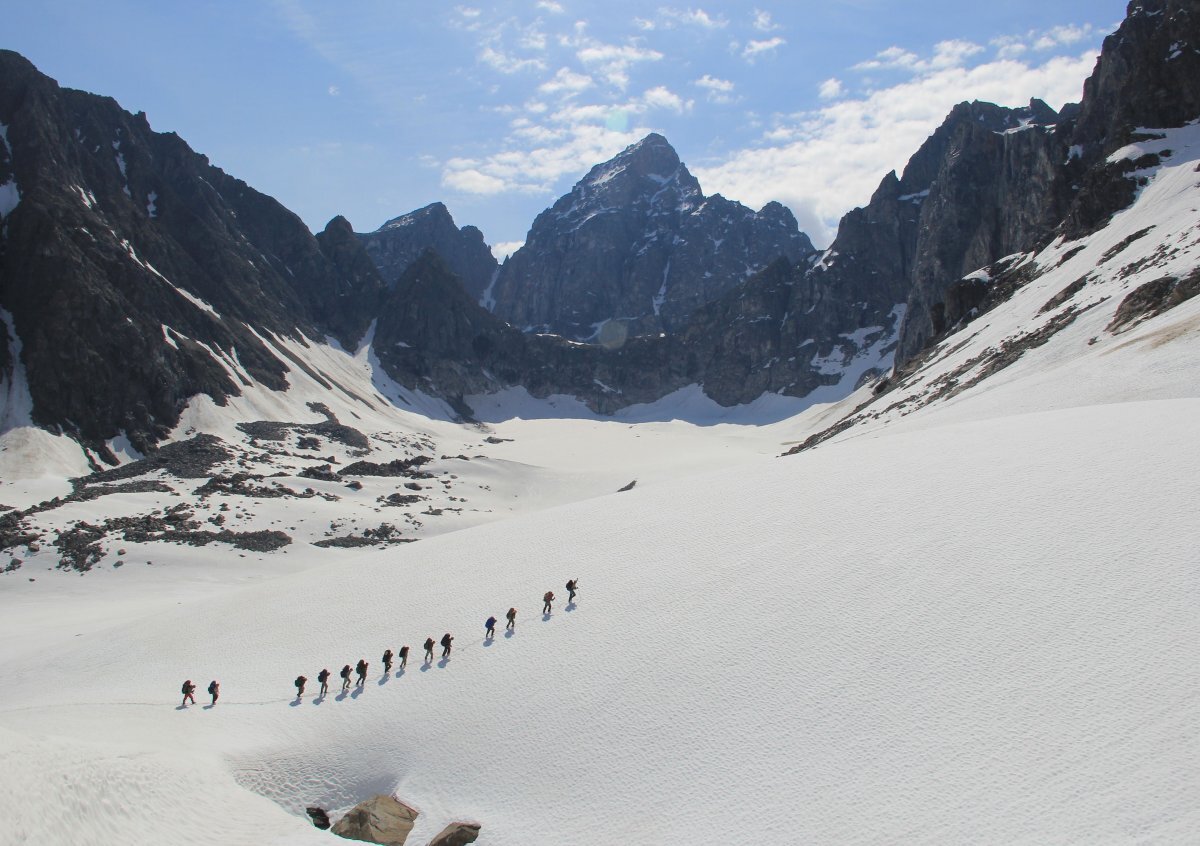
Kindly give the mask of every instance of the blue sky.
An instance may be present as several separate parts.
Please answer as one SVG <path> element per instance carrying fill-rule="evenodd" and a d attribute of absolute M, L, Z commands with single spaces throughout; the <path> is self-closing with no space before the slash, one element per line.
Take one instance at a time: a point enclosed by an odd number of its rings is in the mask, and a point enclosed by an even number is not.
<path fill-rule="evenodd" d="M 534 217 L 594 165 L 651 131 L 663 132 L 710 194 L 718 192 L 757 208 L 773 198 L 788 204 L 817 244 L 828 243 L 840 214 L 865 201 L 887 170 L 900 167 L 956 101 L 979 98 L 1014 106 L 1040 96 L 1055 107 L 1078 98 L 1104 36 L 1123 19 L 1126 4 L 1112 0 L 1011 0 L 982 4 L 958 0 L 670 3 L 576 0 L 442 3 L 399 0 L 166 3 L 38 1 L 7 10 L 2 46 L 19 51 L 64 85 L 113 96 L 129 111 L 145 111 L 156 131 L 175 131 L 217 165 L 280 200 L 316 230 L 341 213 L 361 232 L 435 200 L 445 201 L 458 223 L 478 225 L 500 253 L 523 240 Z"/>

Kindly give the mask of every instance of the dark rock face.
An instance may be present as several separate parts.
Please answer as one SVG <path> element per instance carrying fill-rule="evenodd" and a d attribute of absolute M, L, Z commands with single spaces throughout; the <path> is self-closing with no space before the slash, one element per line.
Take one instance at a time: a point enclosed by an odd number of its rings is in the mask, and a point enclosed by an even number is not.
<path fill-rule="evenodd" d="M 1012 253 L 1041 249 L 1056 233 L 1073 240 L 1094 232 L 1134 200 L 1137 186 L 1130 174 L 1159 163 L 1156 156 L 1107 164 L 1108 155 L 1139 137 L 1138 128 L 1178 127 L 1200 116 L 1200 9 L 1187 0 L 1134 0 L 1121 27 L 1105 40 L 1096 68 L 1085 84 L 1082 102 L 1055 117 L 1041 105 L 1025 119 L 1034 128 L 1016 132 L 981 114 L 978 123 L 955 119 L 960 105 L 938 132 L 949 137 L 952 156 L 943 155 L 923 210 L 913 291 L 896 360 L 903 364 L 955 323 L 946 313 L 956 307 L 951 292 L 964 293 L 962 275 Z"/>
<path fill-rule="evenodd" d="M 606 339 L 601 325 L 610 320 L 625 324 L 623 334 L 642 335 L 677 329 L 698 306 L 713 301 L 779 257 L 795 262 L 814 252 L 810 240 L 798 230 L 794 216 L 780 204 L 771 203 L 758 213 L 718 195 L 706 198 L 695 179 L 663 136 L 651 134 L 613 159 L 592 169 L 574 188 L 535 220 L 525 243 L 501 268 L 493 290 L 494 312 L 515 326 L 577 339 Z"/>
<path fill-rule="evenodd" d="M 275 389 L 285 388 L 288 368 L 273 341 L 263 342 L 253 331 L 298 338 L 331 335 L 352 346 L 365 329 L 365 320 L 343 304 L 368 298 L 379 280 L 344 276 L 300 220 L 275 201 L 211 165 L 175 135 L 152 132 L 144 115 L 130 115 L 110 99 L 60 87 L 15 53 L 0 50 L 0 123 L 7 127 L 0 166 L 0 183 L 14 185 L 20 200 L 4 216 L 0 258 L 0 307 L 9 312 L 18 337 L 38 424 L 71 434 L 111 459 L 103 441 L 124 431 L 137 449 L 145 451 L 170 430 L 188 399 L 205 393 L 221 404 L 251 380 Z"/>
<path fill-rule="evenodd" d="M 416 810 L 390 796 L 380 795 L 356 805 L 332 826 L 332 833 L 347 839 L 390 846 L 403 846 L 414 825 L 418 814 Z"/>
<path fill-rule="evenodd" d="M 1192 0 L 1130 0 L 1127 16 L 1117 31 L 1105 39 L 1095 70 L 1084 86 L 1084 95 L 1076 122 L 1073 142 L 1082 146 L 1081 155 L 1089 164 L 1128 143 L 1130 133 L 1137 127 L 1159 128 L 1180 126 L 1200 115 L 1200 10 Z"/>
<path fill-rule="evenodd" d="M 358 234 L 357 238 L 387 284 L 394 285 L 409 267 L 427 250 L 435 251 L 457 277 L 472 299 L 479 302 L 490 285 L 498 268 L 498 263 L 485 243 L 482 233 L 473 226 L 457 227 L 444 203 L 435 203 L 388 221 L 375 232 Z"/>
<path fill-rule="evenodd" d="M 1062 133 L 1053 130 L 1057 115 L 1043 103 L 1035 100 L 1028 109 L 1011 110 L 984 103 L 959 104 L 922 149 L 926 155 L 937 150 L 937 169 L 923 201 L 912 270 L 913 286 L 898 352 L 898 361 L 907 361 L 947 327 L 944 308 L 948 291 L 966 274 L 1017 251 L 1026 250 L 1047 239 L 1065 213 L 1070 198 L 1062 165 L 1069 151 Z"/>

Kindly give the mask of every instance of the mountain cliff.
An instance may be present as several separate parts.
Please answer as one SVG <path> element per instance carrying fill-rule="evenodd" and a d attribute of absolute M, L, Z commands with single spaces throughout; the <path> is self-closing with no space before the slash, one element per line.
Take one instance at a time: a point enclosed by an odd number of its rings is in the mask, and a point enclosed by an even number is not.
<path fill-rule="evenodd" d="M 14 52 L 0 50 L 0 125 L 4 125 L 4 237 L 0 241 L 0 303 L 16 335 L 5 347 L 19 343 L 35 423 L 69 433 L 108 458 L 104 441 L 123 431 L 137 448 L 145 449 L 165 435 L 190 397 L 204 393 L 221 403 L 249 380 L 282 389 L 289 368 L 272 344 L 272 335 L 322 337 L 327 333 L 352 346 L 365 330 L 377 276 L 349 277 L 341 273 L 297 215 L 215 167 L 174 134 L 153 133 L 144 115 L 125 112 L 113 99 L 62 88 Z"/>

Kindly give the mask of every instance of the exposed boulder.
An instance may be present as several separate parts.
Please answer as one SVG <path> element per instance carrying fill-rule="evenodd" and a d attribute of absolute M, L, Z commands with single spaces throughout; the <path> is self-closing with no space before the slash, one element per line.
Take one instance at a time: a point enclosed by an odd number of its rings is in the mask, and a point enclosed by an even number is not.
<path fill-rule="evenodd" d="M 328 830 L 331 826 L 330 820 L 326 811 L 320 807 L 310 806 L 305 809 L 307 814 L 316 828 L 323 830 Z"/>
<path fill-rule="evenodd" d="M 355 806 L 332 826 L 332 832 L 347 839 L 390 846 L 403 846 L 414 825 L 419 812 L 391 796 L 379 795 Z"/>
<path fill-rule="evenodd" d="M 479 835 L 481 828 L 480 824 L 464 822 L 454 822 L 449 825 L 430 842 L 428 846 L 465 846 L 476 841 Z"/>

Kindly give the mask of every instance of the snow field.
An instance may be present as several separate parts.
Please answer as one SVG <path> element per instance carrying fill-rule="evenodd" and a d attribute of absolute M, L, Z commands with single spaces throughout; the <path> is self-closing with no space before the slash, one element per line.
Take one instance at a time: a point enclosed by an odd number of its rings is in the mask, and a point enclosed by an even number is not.
<path fill-rule="evenodd" d="M 860 438 L 745 471 L 729 470 L 531 514 L 194 601 L 68 645 L 23 648 L 0 666 L 18 700 L 4 702 L 0 724 L 27 735 L 103 736 L 116 745 L 149 745 L 227 760 L 237 781 L 295 813 L 311 801 L 341 807 L 389 787 L 424 811 L 416 843 L 455 817 L 484 822 L 482 843 L 779 842 L 1177 842 L 1196 826 L 1198 684 L 1194 507 L 1200 458 L 1192 444 L 1200 400 L 1102 406 Z M 354 662 L 361 655 L 373 664 L 368 687 L 356 696 L 290 705 L 291 679 Z M 449 664 L 379 682 L 379 652 L 450 630 L 459 637 Z M 224 696 L 215 710 L 174 710 L 179 682 L 189 676 L 201 686 L 220 677 Z M 540 595 L 575 575 L 582 580 L 579 607 L 540 619 Z M 513 603 L 521 610 L 516 636 L 482 646 L 483 619 Z M 33 832 L 37 810 L 6 808 Z M 148 842 L 130 824 L 114 829 L 131 842 Z M 296 816 L 278 835 L 300 834 L 308 822 Z M 258 807 L 230 802 L 233 817 Z M 70 675 L 45 674 L 67 662 Z"/>

